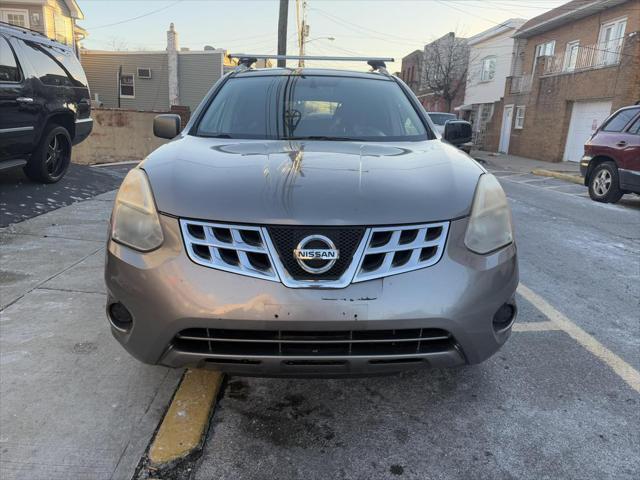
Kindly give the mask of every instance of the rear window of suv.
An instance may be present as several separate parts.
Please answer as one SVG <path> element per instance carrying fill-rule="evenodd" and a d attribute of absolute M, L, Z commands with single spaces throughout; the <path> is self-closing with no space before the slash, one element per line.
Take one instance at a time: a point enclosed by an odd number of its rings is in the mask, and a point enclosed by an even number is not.
<path fill-rule="evenodd" d="M 21 78 L 20 72 L 15 58 L 13 52 L 5 38 L 0 37 L 0 82 L 19 82 Z"/>
<path fill-rule="evenodd" d="M 346 140 L 379 141 L 416 141 L 428 138 L 427 130 L 418 114 L 400 86 L 392 80 L 319 75 L 263 76 L 231 77 L 221 88 L 202 116 L 197 129 L 197 135 L 230 138 Z"/>
<path fill-rule="evenodd" d="M 24 49 L 27 59 L 31 64 L 35 70 L 38 77 L 44 84 L 54 86 L 63 86 L 86 87 L 87 83 L 86 77 L 80 63 L 71 51 L 39 44 L 35 42 L 24 41 Z"/>

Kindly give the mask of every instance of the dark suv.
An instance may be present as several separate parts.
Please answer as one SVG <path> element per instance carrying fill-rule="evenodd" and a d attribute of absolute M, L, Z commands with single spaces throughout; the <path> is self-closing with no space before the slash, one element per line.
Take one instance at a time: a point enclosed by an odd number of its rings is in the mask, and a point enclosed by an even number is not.
<path fill-rule="evenodd" d="M 580 168 L 591 197 L 594 201 L 615 203 L 626 193 L 640 193 L 640 105 L 636 105 L 622 108 L 611 115 L 585 144 L 585 154 L 580 163 Z"/>
<path fill-rule="evenodd" d="M 72 49 L 60 43 L 51 40 L 36 32 L 0 23 L 0 170 L 19 166 L 23 166 L 26 174 L 30 179 L 46 183 L 55 183 L 63 177 L 70 163 L 72 146 L 84 140 L 91 133 L 93 121 L 90 117 L 90 95 L 85 74 Z"/>

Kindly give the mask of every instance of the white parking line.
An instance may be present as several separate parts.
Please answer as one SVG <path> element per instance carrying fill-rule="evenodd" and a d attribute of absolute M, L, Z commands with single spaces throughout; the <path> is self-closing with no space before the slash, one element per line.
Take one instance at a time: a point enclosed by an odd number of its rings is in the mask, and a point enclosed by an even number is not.
<path fill-rule="evenodd" d="M 519 332 L 540 331 L 546 331 L 561 330 L 561 328 L 555 323 L 551 321 L 544 321 L 540 322 L 533 322 L 515 323 L 513 327 L 513 331 Z"/>
<path fill-rule="evenodd" d="M 540 296 L 521 283 L 516 291 L 532 304 L 552 322 L 574 339 L 590 352 L 605 363 L 632 388 L 640 394 L 640 373 L 630 365 L 617 355 L 608 349 L 597 340 L 571 321 L 564 315 L 556 309 Z"/>

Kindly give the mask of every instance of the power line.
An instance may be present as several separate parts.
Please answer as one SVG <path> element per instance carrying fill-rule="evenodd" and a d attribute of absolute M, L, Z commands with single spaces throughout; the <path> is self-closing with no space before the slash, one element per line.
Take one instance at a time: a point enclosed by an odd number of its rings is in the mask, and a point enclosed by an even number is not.
<path fill-rule="evenodd" d="M 119 21 L 113 23 L 102 25 L 95 27 L 87 27 L 87 30 L 95 30 L 105 28 L 122 24 L 140 19 L 168 9 L 184 1 L 185 0 L 177 0 L 171 4 L 145 13 L 140 15 Z"/>

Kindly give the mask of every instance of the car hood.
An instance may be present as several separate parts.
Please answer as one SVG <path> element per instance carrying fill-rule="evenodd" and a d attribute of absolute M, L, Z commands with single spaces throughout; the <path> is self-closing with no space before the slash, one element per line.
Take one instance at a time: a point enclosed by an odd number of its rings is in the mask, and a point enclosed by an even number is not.
<path fill-rule="evenodd" d="M 478 179 L 484 170 L 462 152 L 440 140 L 391 144 L 327 141 L 268 141 L 211 139 L 187 135 L 160 147 L 143 162 L 142 167 L 148 175 L 159 211 L 174 216 L 228 222 L 262 224 L 349 225 L 380 225 L 427 222 L 457 218 L 468 215 Z"/>

